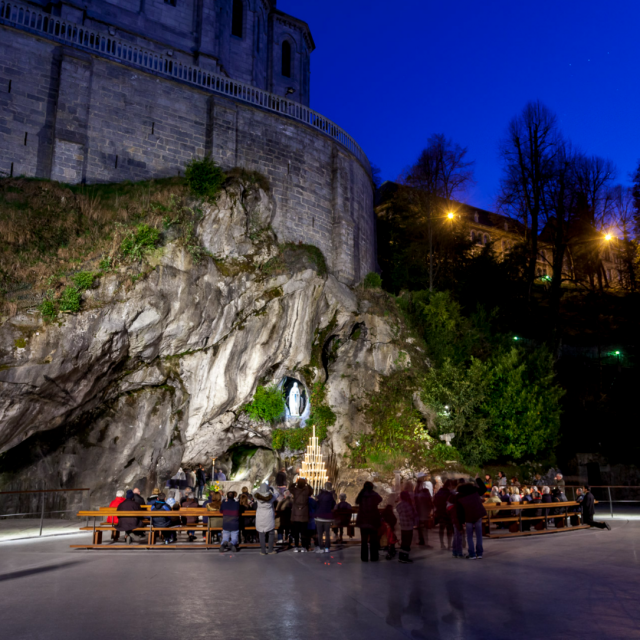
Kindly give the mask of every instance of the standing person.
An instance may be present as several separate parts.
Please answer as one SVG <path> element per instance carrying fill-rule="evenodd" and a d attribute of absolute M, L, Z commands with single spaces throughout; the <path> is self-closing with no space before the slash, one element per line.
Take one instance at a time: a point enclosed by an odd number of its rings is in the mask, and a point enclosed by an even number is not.
<path fill-rule="evenodd" d="M 384 536 L 387 542 L 386 547 L 387 552 L 386 559 L 391 560 L 396 554 L 395 546 L 398 541 L 395 532 L 395 528 L 397 524 L 397 519 L 395 515 L 391 504 L 387 504 L 381 513 L 382 524 L 380 531 L 380 540 Z"/>
<path fill-rule="evenodd" d="M 447 510 L 447 502 L 451 494 L 450 485 L 450 481 L 446 480 L 443 486 L 436 494 L 434 498 L 435 518 L 439 528 L 439 537 L 442 550 L 451 550 L 453 534 L 453 524 Z M 445 548 L 444 539 L 445 530 L 447 535 L 447 545 Z"/>
<path fill-rule="evenodd" d="M 206 483 L 206 476 L 204 468 L 202 464 L 199 464 L 196 473 L 196 487 L 197 485 L 196 498 L 199 500 L 203 498 L 204 487 Z"/>
<path fill-rule="evenodd" d="M 508 487 L 507 486 L 507 479 L 505 473 L 499 470 L 498 475 L 498 485 L 500 489 Z"/>
<path fill-rule="evenodd" d="M 381 519 L 378 507 L 382 500 L 379 494 L 375 492 L 373 483 L 366 481 L 356 499 L 356 504 L 359 508 L 356 522 L 356 526 L 360 528 L 361 534 L 361 561 L 368 562 L 370 557 L 371 561 L 379 561 L 379 555 L 378 530 L 381 523 Z"/>
<path fill-rule="evenodd" d="M 428 541 L 428 533 L 429 523 L 433 509 L 433 504 L 432 495 L 428 487 L 431 483 L 426 480 L 426 474 L 418 474 L 418 480 L 414 494 L 414 504 L 419 520 L 418 526 L 419 542 L 418 544 L 427 548 L 432 548 Z"/>
<path fill-rule="evenodd" d="M 296 483 L 290 485 L 289 490 L 293 498 L 291 517 L 291 523 L 294 540 L 294 552 L 304 552 L 308 551 L 309 544 L 308 535 L 309 511 L 309 499 L 313 492 L 312 488 L 308 485 L 306 479 L 299 477 Z"/>
<path fill-rule="evenodd" d="M 454 531 L 452 546 L 452 553 L 454 558 L 463 558 L 462 531 L 464 523 L 464 512 L 462 508 L 458 503 L 458 499 L 457 486 L 453 487 L 447 502 L 447 512 L 452 523 Z"/>
<path fill-rule="evenodd" d="M 278 533 L 279 537 L 283 544 L 290 546 L 291 540 L 291 516 L 293 500 L 291 494 L 288 490 L 285 490 L 281 497 L 279 499 L 276 508 L 276 516 L 279 520 Z M 278 491 L 282 490 L 278 487 Z"/>
<path fill-rule="evenodd" d="M 185 497 L 181 505 L 182 508 L 189 509 L 199 508 L 200 506 L 198 501 L 193 495 L 190 490 Z M 187 516 L 182 518 L 182 525 L 197 524 L 198 522 L 198 516 Z M 187 531 L 188 537 L 189 542 L 193 542 L 196 538 L 195 529 Z"/>
<path fill-rule="evenodd" d="M 258 533 L 261 550 L 261 555 L 266 555 L 274 552 L 275 536 L 275 517 L 274 504 L 278 501 L 273 491 L 265 481 L 255 493 L 256 505 L 256 511 L 255 526 Z M 268 552 L 266 545 L 268 537 Z"/>
<path fill-rule="evenodd" d="M 555 477 L 555 487 L 556 487 L 561 490 L 562 493 L 566 492 L 565 491 L 565 481 L 562 474 L 558 472 Z"/>
<path fill-rule="evenodd" d="M 129 516 L 119 517 L 115 528 L 119 531 L 123 531 L 125 534 L 125 542 L 130 545 L 133 542 L 131 534 L 134 529 L 138 527 L 139 522 L 139 518 Z M 141 509 L 140 505 L 133 499 L 133 491 L 128 490 L 125 498 L 117 507 L 117 511 L 140 511 Z"/>
<path fill-rule="evenodd" d="M 494 485 L 492 478 L 490 474 L 485 474 L 485 476 L 484 483 L 487 489 L 488 493 Z"/>
<path fill-rule="evenodd" d="M 311 495 L 308 500 L 309 512 L 309 518 L 307 528 L 307 534 L 309 542 L 309 546 L 313 541 L 314 551 L 322 553 L 322 551 L 319 547 L 317 538 L 316 521 L 316 516 L 317 500 Z"/>
<path fill-rule="evenodd" d="M 334 518 L 334 509 L 336 505 L 331 482 L 327 482 L 317 497 L 316 518 L 315 517 L 318 536 L 318 549 L 326 553 L 330 553 L 331 539 L 331 528 Z"/>
<path fill-rule="evenodd" d="M 598 522 L 594 520 L 595 510 L 595 500 L 593 495 L 590 491 L 590 487 L 588 485 L 584 485 L 584 493 L 581 503 L 583 518 L 583 523 L 596 528 L 612 530 L 610 526 L 607 522 Z"/>
<path fill-rule="evenodd" d="M 220 510 L 223 515 L 223 521 L 222 542 L 220 548 L 220 552 L 224 552 L 229 546 L 232 552 L 237 552 L 237 548 L 239 539 L 240 522 L 240 518 L 242 511 L 241 505 L 235 500 L 236 492 L 229 491 L 225 500 L 222 501 Z"/>
<path fill-rule="evenodd" d="M 444 483 L 441 476 L 437 475 L 434 479 L 434 483 L 433 492 L 432 494 L 435 498 L 435 496 L 440 489 L 444 486 Z"/>
<path fill-rule="evenodd" d="M 208 525 L 212 538 L 211 542 L 221 541 L 222 516 L 209 516 L 203 517 L 203 522 Z M 208 513 L 213 512 L 219 513 L 220 511 L 222 499 L 221 493 L 216 491 L 210 493 L 207 499 L 203 504 Z M 203 532 L 203 537 L 206 537 L 206 532 Z"/>
<path fill-rule="evenodd" d="M 482 522 L 487 513 L 484 507 L 476 485 L 470 483 L 461 486 L 459 489 L 458 500 L 464 511 L 464 516 L 466 527 L 468 550 L 468 559 L 482 559 L 483 555 L 482 532 Z M 474 531 L 476 536 L 476 544 L 475 549 L 473 537 Z"/>
<path fill-rule="evenodd" d="M 215 482 L 222 482 L 227 480 L 225 473 L 219 468 L 221 467 L 215 467 L 214 473 L 212 479 Z"/>
<path fill-rule="evenodd" d="M 109 503 L 109 508 L 113 508 L 117 509 L 119 505 L 125 501 L 125 492 L 122 490 L 118 490 L 116 493 L 116 498 Z M 109 515 L 106 521 L 109 524 L 113 524 L 114 526 L 118 524 L 118 517 Z M 113 542 L 118 541 L 119 537 L 119 530 L 115 529 L 117 530 L 111 532 L 111 539 Z"/>
<path fill-rule="evenodd" d="M 141 506 L 146 504 L 145 500 L 144 499 L 141 495 L 139 488 L 135 488 L 132 490 L 133 494 L 133 498 L 132 498 L 137 504 Z"/>
<path fill-rule="evenodd" d="M 336 536 L 336 542 L 341 543 L 343 542 L 343 531 L 344 527 L 349 528 L 352 517 L 352 508 L 351 504 L 347 502 L 347 496 L 343 492 L 339 497 L 340 501 L 335 509 L 335 513 L 337 524 L 337 526 L 333 528 L 333 531 Z"/>
<path fill-rule="evenodd" d="M 412 563 L 413 561 L 409 558 L 409 554 L 413 537 L 413 530 L 418 525 L 419 519 L 418 514 L 412 503 L 410 494 L 403 490 L 400 495 L 400 501 L 396 508 L 401 531 L 401 550 L 399 556 L 399 563 Z"/>

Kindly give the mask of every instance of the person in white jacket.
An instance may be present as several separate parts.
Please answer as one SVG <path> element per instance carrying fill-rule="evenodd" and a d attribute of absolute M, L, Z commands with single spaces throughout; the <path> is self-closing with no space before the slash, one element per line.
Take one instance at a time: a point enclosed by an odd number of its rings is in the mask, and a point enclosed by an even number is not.
<path fill-rule="evenodd" d="M 274 552 L 275 536 L 275 515 L 274 506 L 277 501 L 274 490 L 263 482 L 259 489 L 253 493 L 256 499 L 256 531 L 258 532 L 261 549 L 261 555 L 266 555 Z M 268 552 L 266 546 L 266 541 L 268 535 L 269 547 Z"/>

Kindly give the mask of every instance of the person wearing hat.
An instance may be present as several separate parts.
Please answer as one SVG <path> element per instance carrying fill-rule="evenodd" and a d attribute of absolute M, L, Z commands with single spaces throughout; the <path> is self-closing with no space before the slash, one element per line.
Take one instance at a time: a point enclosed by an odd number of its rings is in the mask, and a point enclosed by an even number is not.
<path fill-rule="evenodd" d="M 124 517 L 119 517 L 115 527 L 118 532 L 122 530 L 125 534 L 125 541 L 128 545 L 132 543 L 132 539 L 131 534 L 134 529 L 138 527 L 139 523 L 139 517 L 126 516 Z M 119 504 L 116 511 L 140 511 L 141 509 L 140 505 L 133 499 L 134 495 L 133 490 L 127 490 L 124 501 Z"/>
<path fill-rule="evenodd" d="M 266 555 L 274 552 L 275 536 L 275 520 L 274 503 L 278 500 L 270 486 L 264 481 L 255 493 L 256 505 L 256 509 L 255 526 L 258 533 L 261 549 L 261 555 Z M 266 544 L 267 536 L 269 547 L 267 552 Z"/>

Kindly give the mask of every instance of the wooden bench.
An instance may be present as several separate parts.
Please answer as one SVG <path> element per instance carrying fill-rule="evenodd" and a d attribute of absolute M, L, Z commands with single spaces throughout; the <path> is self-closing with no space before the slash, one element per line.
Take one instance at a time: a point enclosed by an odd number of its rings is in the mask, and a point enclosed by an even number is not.
<path fill-rule="evenodd" d="M 92 544 L 78 545 L 71 545 L 71 548 L 88 549 L 103 548 L 177 548 L 219 548 L 221 544 L 212 542 L 212 534 L 221 531 L 222 527 L 211 526 L 211 520 L 190 524 L 182 524 L 171 527 L 159 527 L 153 525 L 153 519 L 159 517 L 163 518 L 194 517 L 215 518 L 223 516 L 221 512 L 209 511 L 204 508 L 191 508 L 168 511 L 164 510 L 160 511 L 119 511 L 115 508 L 102 507 L 94 511 L 78 511 L 78 517 L 87 518 L 93 518 L 93 525 L 81 527 L 80 531 L 89 531 L 93 533 Z M 112 523 L 97 522 L 97 518 L 104 518 L 109 516 L 122 517 L 134 517 L 139 518 L 139 526 L 131 530 L 136 533 L 145 532 L 147 536 L 147 544 L 143 545 L 139 543 L 129 544 L 103 544 L 103 532 L 113 532 L 118 531 Z M 184 532 L 191 531 L 204 533 L 204 543 L 157 545 L 158 534 L 163 531 L 176 532 Z M 256 511 L 246 511 L 239 517 L 255 517 Z M 242 547 L 259 547 L 259 543 L 244 543 Z M 240 527 L 245 531 L 255 531 L 255 526 Z"/>
<path fill-rule="evenodd" d="M 491 538 L 502 538 L 563 532 L 589 528 L 589 525 L 582 524 L 582 515 L 579 503 L 574 501 L 567 502 L 537 503 L 485 504 L 488 514 L 484 519 L 484 536 Z M 518 523 L 518 531 L 512 532 L 509 528 L 502 530 L 497 528 L 492 534 L 491 525 L 499 523 Z M 544 523 L 544 528 L 538 529 L 523 530 L 522 522 L 535 521 Z M 549 521 L 558 519 L 562 521 L 562 527 L 549 528 Z M 578 516 L 580 524 L 571 526 L 569 523 L 572 516 Z M 501 511 L 516 511 L 516 515 L 499 516 Z M 522 515 L 532 510 L 541 510 L 541 515 Z M 563 510 L 563 513 L 549 513 L 558 509 Z M 576 507 L 576 509 L 570 511 L 570 507 Z M 498 531 L 505 531 L 499 534 Z"/>

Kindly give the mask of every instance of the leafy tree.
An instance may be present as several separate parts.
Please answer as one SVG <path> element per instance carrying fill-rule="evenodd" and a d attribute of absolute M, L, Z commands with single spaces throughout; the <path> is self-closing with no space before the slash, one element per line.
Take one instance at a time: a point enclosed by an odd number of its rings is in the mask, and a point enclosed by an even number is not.
<path fill-rule="evenodd" d="M 219 192 L 226 178 L 222 169 L 208 156 L 201 159 L 193 158 L 186 166 L 185 176 L 190 189 L 195 195 L 213 200 Z"/>

